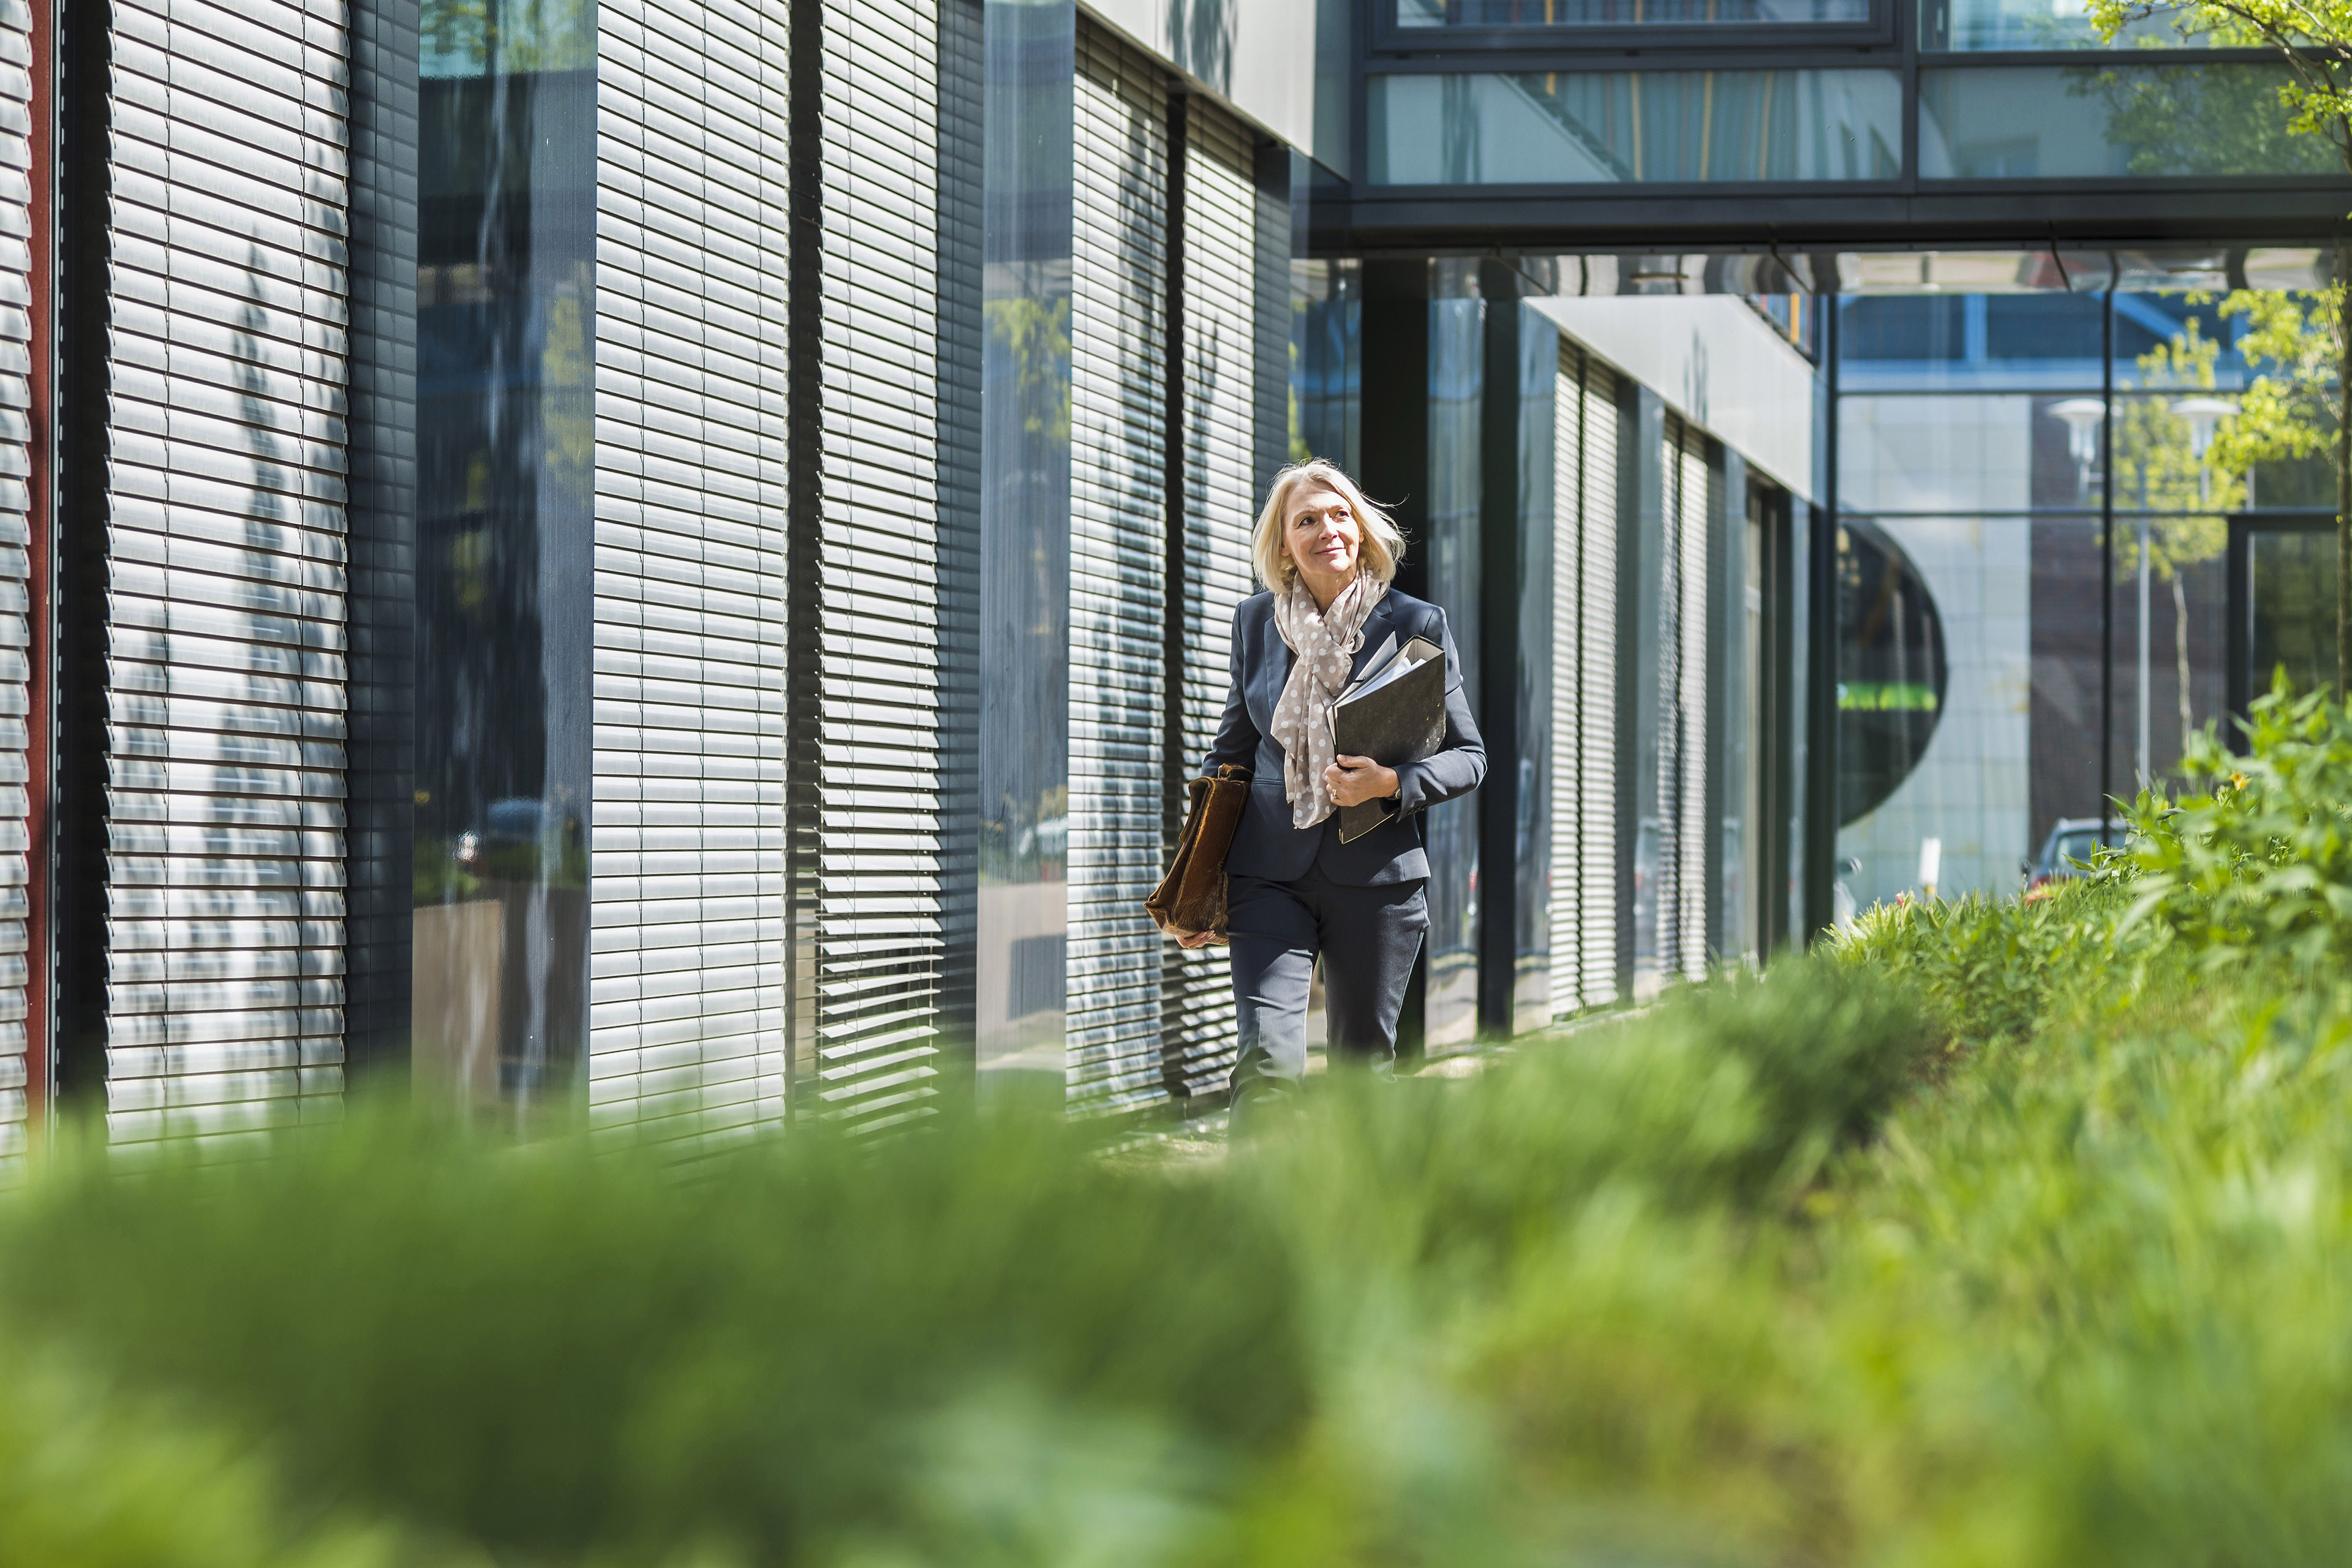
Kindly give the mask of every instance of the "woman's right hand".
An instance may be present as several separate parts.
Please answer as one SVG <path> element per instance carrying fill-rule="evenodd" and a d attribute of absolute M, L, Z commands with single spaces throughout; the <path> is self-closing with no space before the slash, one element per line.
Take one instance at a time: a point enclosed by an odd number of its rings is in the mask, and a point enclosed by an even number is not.
<path fill-rule="evenodd" d="M 1212 931 L 1204 931 L 1178 939 L 1180 947 L 1187 949 L 1198 949 L 1212 944 L 1215 939 L 1215 933 Z"/>

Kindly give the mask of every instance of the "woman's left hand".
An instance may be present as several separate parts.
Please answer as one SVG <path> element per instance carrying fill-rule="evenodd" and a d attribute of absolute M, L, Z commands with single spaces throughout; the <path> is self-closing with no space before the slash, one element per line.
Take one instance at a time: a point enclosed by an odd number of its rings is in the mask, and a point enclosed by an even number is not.
<path fill-rule="evenodd" d="M 1395 771 L 1367 757 L 1340 754 L 1323 774 L 1327 791 L 1337 805 L 1348 806 L 1397 795 L 1401 783 Z"/>

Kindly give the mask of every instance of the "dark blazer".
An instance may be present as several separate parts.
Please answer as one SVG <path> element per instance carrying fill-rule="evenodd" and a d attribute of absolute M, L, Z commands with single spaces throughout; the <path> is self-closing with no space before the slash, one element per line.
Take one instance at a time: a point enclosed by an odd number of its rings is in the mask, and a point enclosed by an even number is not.
<path fill-rule="evenodd" d="M 1486 771 L 1486 752 L 1462 688 L 1461 663 L 1442 609 L 1391 589 L 1366 619 L 1353 673 L 1360 676 L 1417 635 L 1443 647 L 1447 672 L 1444 747 L 1427 761 L 1395 765 L 1401 785 L 1390 821 L 1351 843 L 1339 842 L 1338 812 L 1312 828 L 1295 829 L 1284 782 L 1284 747 L 1267 732 L 1294 658 L 1275 625 L 1273 594 L 1262 592 L 1242 602 L 1235 611 L 1232 638 L 1232 688 L 1204 772 L 1233 763 L 1253 772 L 1248 805 L 1226 858 L 1228 871 L 1281 881 L 1295 880 L 1314 865 L 1336 885 L 1366 886 L 1427 879 L 1429 873 L 1421 814 L 1430 806 L 1475 790 Z"/>

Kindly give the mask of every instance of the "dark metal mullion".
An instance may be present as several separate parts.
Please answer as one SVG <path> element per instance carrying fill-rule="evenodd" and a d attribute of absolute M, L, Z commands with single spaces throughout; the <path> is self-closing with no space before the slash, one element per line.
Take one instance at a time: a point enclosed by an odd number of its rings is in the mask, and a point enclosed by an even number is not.
<path fill-rule="evenodd" d="M 824 89 L 823 30 L 824 0 L 790 0 L 790 89 L 787 140 L 789 232 L 787 340 L 786 505 L 785 833 L 787 964 L 788 1114 L 813 1116 L 818 1046 L 816 1003 L 822 698 L 823 377 Z"/>
<path fill-rule="evenodd" d="M 2200 174 L 2100 177 L 2084 176 L 2010 179 L 1939 177 L 1923 183 L 1923 189 L 1937 195 L 2064 194 L 2073 191 L 2115 193 L 2120 188 L 2129 192 L 2201 191 L 2231 193 L 2252 190 L 2308 190 L 2334 186 L 2352 188 L 2352 180 L 2339 174 L 2271 174 L 2242 175 Z M 2104 242 L 2061 242 L 2072 247 L 2105 247 Z M 2168 238 L 2158 243 L 2185 243 L 2178 238 Z"/>
<path fill-rule="evenodd" d="M 1477 61 L 1471 69 L 1461 60 L 1418 58 L 1363 62 L 1364 76 L 1485 76 L 1591 75 L 1738 69 L 1750 72 L 1819 69 L 1896 69 L 1901 63 L 1891 47 L 1871 54 L 1852 48 L 1815 47 L 1780 52 L 1727 45 L 1686 49 L 1672 55 L 1593 48 L 1515 51 L 1507 61 Z"/>
<path fill-rule="evenodd" d="M 1954 188 L 1940 181 L 1907 195 L 1890 182 L 1817 182 L 1796 187 L 1618 185 L 1574 187 L 1384 187 L 1330 203 L 1310 238 L 1311 254 L 1400 259 L 1492 254 L 1494 245 L 1558 256 L 1654 251 L 1757 253 L 1759 235 L 1776 235 L 1781 252 L 1830 250 L 2013 249 L 2056 241 L 2062 247 L 2323 245 L 2343 220 L 2344 184 L 2246 179 L 2227 190 L 2191 181 L 2145 181 L 2121 191 L 2114 182 L 2070 181 L 1999 191 Z"/>
<path fill-rule="evenodd" d="M 1996 68 L 2024 66 L 2050 67 L 2105 66 L 2153 67 L 2222 63 L 2262 63 L 2278 60 L 2277 52 L 2268 47 L 2211 47 L 2152 50 L 2100 49 L 1964 51 L 1951 50 L 1920 50 L 1924 63 L 1932 68 Z"/>
<path fill-rule="evenodd" d="M 2115 402 L 2114 374 L 2115 289 L 2111 286 L 2102 293 L 2102 389 L 2103 415 L 2100 424 L 2101 501 L 2099 510 L 2101 536 L 2101 689 L 2098 811 L 2101 844 L 2106 844 L 2112 790 L 2115 656 L 2114 640 L 2114 603 L 2115 592 L 2113 433 Z"/>
<path fill-rule="evenodd" d="M 105 1090 L 108 969 L 107 582 L 110 515 L 109 489 L 109 274 L 111 7 L 108 0 L 61 0 L 58 9 L 58 200 L 57 639 L 53 813 L 56 1089 L 59 1096 L 102 1107 Z"/>
<path fill-rule="evenodd" d="M 1674 32 L 1621 27 L 1584 29 L 1570 37 L 1557 29 L 1538 29 L 1539 37 L 1485 36 L 1449 39 L 1435 47 L 1398 47 L 1373 40 L 1367 45 L 1367 58 L 1381 68 L 1437 61 L 1452 68 L 1492 68 L 1495 60 L 1579 55 L 1588 59 L 1601 54 L 1660 54 L 1717 48 L 1738 41 L 1810 51 L 1886 49 L 1894 47 L 1894 30 L 1856 24 L 1808 25 L 1801 37 L 1791 38 L 1789 26 L 1768 23 L 1729 23 L 1677 26 Z"/>
<path fill-rule="evenodd" d="M 347 362 L 347 668 L 345 1053 L 352 1082 L 377 1074 L 397 1085 L 406 1080 L 412 1043 L 414 830 L 415 779 L 416 284 L 418 230 L 419 8 L 416 0 L 355 0 L 351 9 L 349 334 Z"/>
<path fill-rule="evenodd" d="M 1910 28 L 1883 33 L 1811 34 L 1791 40 L 1785 28 L 1761 26 L 1713 27 L 1701 38 L 1665 40 L 1653 35 L 1622 31 L 1533 47 L 1526 40 L 1496 40 L 1490 46 L 1391 54 L 1374 47 L 1365 52 L 1364 66 L 1379 74 L 1531 74 L 1557 69 L 1672 68 L 1681 62 L 1726 53 L 1746 43 L 1738 57 L 1752 69 L 1801 68 L 1812 62 L 1846 66 L 1891 60 L 1896 50 L 1917 57 L 1932 68 L 2105 66 L 2152 67 L 2276 61 L 2277 52 L 2266 47 L 2213 47 L 2154 50 L 2080 49 L 1969 51 L 1908 47 Z"/>
<path fill-rule="evenodd" d="M 1494 765 L 1475 806 L 1480 874 L 1476 1027 L 1480 1038 L 1508 1038 L 1514 1022 L 1519 878 L 1533 873 L 1517 864 L 1516 832 L 1524 784 L 1517 769 L 1522 745 L 1518 696 L 1522 635 L 1518 531 L 1522 506 L 1519 434 L 1525 412 L 1517 367 L 1527 310 L 1518 300 L 1518 278 L 1506 263 L 1488 262 L 1479 269 L 1485 348 L 1480 410 L 1480 504 L 1478 512 L 1480 724 Z"/>
<path fill-rule="evenodd" d="M 2228 519 L 2225 557 L 2225 637 L 2224 668 L 2226 709 L 2232 723 L 2223 726 L 2225 741 L 2236 721 L 2243 720 L 2250 703 L 2252 672 L 2251 668 L 2251 577 L 2252 519 L 2241 514 Z"/>
<path fill-rule="evenodd" d="M 1764 199 L 1816 196 L 1830 200 L 1916 195 L 1937 196 L 2211 193 L 2229 196 L 2252 191 L 2313 192 L 2352 188 L 2352 180 L 2341 175 L 2262 174 L 2240 176 L 2190 175 L 1989 180 L 1937 177 L 1911 184 L 1904 180 L 1826 179 L 1745 182 L 1638 181 L 1540 184 L 1502 182 L 1451 184 L 1381 184 L 1353 199 L 1356 206 L 1398 202 L 1515 203 L 1531 200 L 1574 201 L 1610 197 L 1666 201 L 1705 197 Z M 1989 243 L 1985 248 L 2030 248 L 2042 241 L 2034 225 L 2025 223 L 2003 241 Z M 2147 244 L 2232 244 L 2250 237 L 2157 236 L 2147 237 Z M 2060 240 L 2068 248 L 2134 247 L 2140 239 Z M 1447 220 L 1467 229 L 1496 226 L 1475 217 Z M 1872 249 L 1897 248 L 1906 242 L 1869 243 Z M 1758 217 L 1748 226 L 1765 227 L 1777 220 Z M 2308 237 L 2263 234 L 2261 240 Z M 1762 242 L 1752 239 L 1744 242 L 1750 250 Z M 1725 227 L 1742 226 L 1727 217 Z"/>
<path fill-rule="evenodd" d="M 1531 54 L 1530 40 L 1559 41 L 1559 48 L 1676 47 L 1674 33 L 1703 34 L 1710 39 L 1728 37 L 1781 38 L 1800 32 L 1807 44 L 1862 46 L 1892 42 L 1910 0 L 1872 0 L 1873 17 L 1861 23 L 1776 23 L 1657 24 L 1645 26 L 1586 26 L 1570 24 L 1532 24 L 1408 29 L 1394 22 L 1395 0 L 1365 0 L 1370 26 L 1356 29 L 1367 54 L 1379 57 L 1443 55 L 1460 51 L 1476 58 L 1494 53 Z"/>
<path fill-rule="evenodd" d="M 1809 519 L 1807 660 L 1808 777 L 1803 781 L 1805 827 L 1802 876 L 1805 944 L 1832 925 L 1839 803 L 1837 681 L 1838 619 L 1836 540 L 1839 523 L 1840 321 L 1836 293 L 1820 293 L 1825 407 L 1820 502 Z"/>
<path fill-rule="evenodd" d="M 1901 52 L 1901 121 L 1900 182 L 1906 193 L 1916 193 L 1920 184 L 1919 131 L 1920 41 L 1918 35 L 1918 7 L 1915 5 L 1897 5 L 1897 38 Z"/>
<path fill-rule="evenodd" d="M 1350 163 L 1348 174 L 1348 195 L 1368 187 L 1369 153 L 1369 121 L 1368 29 L 1360 26 L 1350 28 L 1350 72 L 1349 82 L 1350 100 L 1349 142 Z M 1364 0 L 1368 7 L 1375 7 L 1393 0 Z M 1310 228 L 1310 248 L 1314 227 L 1320 227 L 1319 222 Z"/>

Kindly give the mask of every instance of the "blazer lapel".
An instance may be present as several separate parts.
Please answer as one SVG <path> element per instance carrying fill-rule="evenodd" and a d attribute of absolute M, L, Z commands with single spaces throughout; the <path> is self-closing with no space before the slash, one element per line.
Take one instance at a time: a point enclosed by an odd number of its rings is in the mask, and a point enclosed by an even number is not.
<path fill-rule="evenodd" d="M 1253 717 L 1262 729 L 1268 726 L 1287 681 L 1294 657 L 1276 626 L 1270 603 L 1263 623 L 1263 645 L 1266 655 L 1258 662 L 1255 673 L 1258 700 L 1263 712 L 1254 712 Z"/>
<path fill-rule="evenodd" d="M 1350 681 L 1363 679 L 1369 671 L 1378 668 L 1396 649 L 1395 635 L 1389 626 L 1391 616 L 1390 597 L 1385 595 L 1366 618 L 1362 630 L 1362 642 L 1351 667 Z"/>

